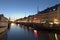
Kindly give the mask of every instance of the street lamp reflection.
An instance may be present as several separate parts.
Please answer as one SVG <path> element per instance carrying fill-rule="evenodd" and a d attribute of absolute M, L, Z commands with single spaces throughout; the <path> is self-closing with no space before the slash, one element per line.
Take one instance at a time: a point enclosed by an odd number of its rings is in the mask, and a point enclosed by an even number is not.
<path fill-rule="evenodd" d="M 55 36 L 56 40 L 58 40 L 57 34 L 55 32 Z"/>
<path fill-rule="evenodd" d="M 38 40 L 38 34 L 37 30 L 34 30 L 34 35 L 36 39 L 37 40 Z"/>
<path fill-rule="evenodd" d="M 16 24 L 12 23 L 11 22 L 11 26 L 14 26 Z"/>

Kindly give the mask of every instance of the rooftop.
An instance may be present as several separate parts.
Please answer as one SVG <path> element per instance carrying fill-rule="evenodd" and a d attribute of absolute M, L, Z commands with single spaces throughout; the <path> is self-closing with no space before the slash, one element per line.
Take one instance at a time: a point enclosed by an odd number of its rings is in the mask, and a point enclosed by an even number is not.
<path fill-rule="evenodd" d="M 46 9 L 42 11 L 38 11 L 38 13 L 45 13 L 50 12 L 54 10 L 55 11 L 58 9 L 56 8 L 60 6 L 60 4 L 57 4 L 53 6 Z"/>

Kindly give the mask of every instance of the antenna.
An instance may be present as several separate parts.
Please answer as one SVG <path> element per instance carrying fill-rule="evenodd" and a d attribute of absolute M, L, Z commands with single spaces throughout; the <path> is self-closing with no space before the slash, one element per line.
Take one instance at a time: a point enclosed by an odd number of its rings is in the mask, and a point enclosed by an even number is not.
<path fill-rule="evenodd" d="M 26 16 L 26 11 L 25 13 L 25 18 Z"/>
<path fill-rule="evenodd" d="M 39 6 L 37 6 L 37 14 L 39 11 Z"/>
<path fill-rule="evenodd" d="M 9 20 L 10 22 L 10 18 L 9 16 Z"/>

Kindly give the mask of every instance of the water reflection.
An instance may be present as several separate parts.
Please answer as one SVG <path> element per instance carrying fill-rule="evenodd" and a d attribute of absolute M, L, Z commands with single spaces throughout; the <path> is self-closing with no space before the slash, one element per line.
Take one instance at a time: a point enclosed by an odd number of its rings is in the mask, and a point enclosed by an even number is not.
<path fill-rule="evenodd" d="M 37 39 L 38 35 L 37 30 L 34 30 L 34 35 Z"/>
<path fill-rule="evenodd" d="M 0 40 L 7 40 L 7 32 L 5 31 L 2 33 L 0 33 Z"/>
<path fill-rule="evenodd" d="M 58 40 L 57 34 L 55 32 L 55 36 L 56 40 Z"/>
<path fill-rule="evenodd" d="M 11 24 L 11 27 L 7 34 L 8 34 L 8 36 L 7 40 L 59 40 L 60 38 L 60 34 L 51 32 L 42 31 L 38 31 L 33 28 L 22 25 L 18 24 L 18 25 L 13 24 L 12 26 Z"/>
<path fill-rule="evenodd" d="M 34 35 L 36 39 L 37 40 L 38 40 L 38 34 L 37 30 L 34 30 Z"/>
<path fill-rule="evenodd" d="M 58 34 L 59 33 L 50 32 L 42 31 L 38 31 L 30 27 L 25 28 L 28 30 L 29 28 L 29 31 L 33 32 L 34 36 L 36 40 L 59 40 L 60 38 L 60 33 Z M 23 26 L 22 27 L 25 29 Z"/>
<path fill-rule="evenodd" d="M 14 26 L 15 24 L 16 23 L 11 23 L 11 26 Z"/>

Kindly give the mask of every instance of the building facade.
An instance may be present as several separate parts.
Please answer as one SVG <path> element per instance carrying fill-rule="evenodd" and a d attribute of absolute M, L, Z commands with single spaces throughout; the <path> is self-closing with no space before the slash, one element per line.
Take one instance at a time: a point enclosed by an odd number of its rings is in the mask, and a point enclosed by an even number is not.
<path fill-rule="evenodd" d="M 7 28 L 8 24 L 8 19 L 6 17 L 5 18 L 3 14 L 0 14 L 0 27 L 2 27 L 6 26 Z"/>
<path fill-rule="evenodd" d="M 29 16 L 26 19 L 22 18 L 22 20 L 20 20 L 21 22 L 25 20 L 26 20 L 25 22 L 34 22 L 34 23 L 46 23 L 46 22 L 50 24 L 53 24 L 54 23 L 54 24 L 60 24 L 60 4 L 57 4 L 58 5 L 53 6 L 42 11 L 39 11 L 37 14 Z M 26 19 L 27 19 L 27 20 Z"/>
<path fill-rule="evenodd" d="M 37 20 L 33 20 L 38 23 L 40 22 L 40 23 L 45 23 L 47 22 L 51 24 L 55 23 L 54 24 L 59 24 L 60 23 L 60 4 L 58 4 L 52 7 L 45 9 L 44 11 L 39 12 L 35 15 L 35 17 Z M 38 20 L 38 21 L 37 21 Z"/>

